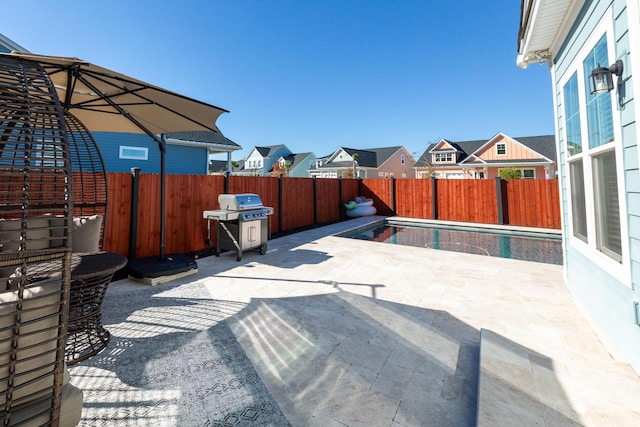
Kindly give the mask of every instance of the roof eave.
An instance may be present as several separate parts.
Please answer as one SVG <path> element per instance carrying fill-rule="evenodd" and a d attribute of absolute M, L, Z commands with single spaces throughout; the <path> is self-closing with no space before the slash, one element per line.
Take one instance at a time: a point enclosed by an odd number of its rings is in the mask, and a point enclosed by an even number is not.
<path fill-rule="evenodd" d="M 520 25 L 518 35 L 518 48 L 517 65 L 521 68 L 527 68 L 529 64 L 539 62 L 550 62 L 568 32 L 570 25 L 585 2 L 585 0 L 522 0 L 521 7 Z"/>

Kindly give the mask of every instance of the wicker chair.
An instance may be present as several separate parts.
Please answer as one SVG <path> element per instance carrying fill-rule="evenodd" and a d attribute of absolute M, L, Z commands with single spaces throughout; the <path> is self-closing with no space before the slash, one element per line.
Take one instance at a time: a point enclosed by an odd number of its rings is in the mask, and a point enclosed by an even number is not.
<path fill-rule="evenodd" d="M 104 244 L 104 237 L 107 207 L 107 180 L 104 162 L 100 150 L 88 129 L 70 112 L 64 111 L 70 146 L 73 181 L 73 201 L 72 266 L 73 270 L 70 299 L 69 322 L 67 333 L 66 356 L 67 364 L 71 365 L 86 359 L 98 353 L 105 348 L 110 339 L 110 334 L 102 325 L 101 315 L 102 305 L 109 284 L 117 267 L 127 259 L 117 254 L 102 254 L 99 259 L 94 259 L 95 263 L 103 264 L 107 261 L 115 267 L 104 269 L 98 275 L 96 265 L 90 265 L 92 257 L 85 254 L 103 250 Z M 95 243 L 86 244 L 79 242 L 87 240 L 79 236 L 81 219 L 88 221 L 97 221 L 99 232 Z M 77 255 L 76 251 L 85 253 L 81 260 Z"/>
<path fill-rule="evenodd" d="M 35 63 L 2 57 L 0 62 L 0 422 L 4 425 L 76 425 L 80 419 L 82 404 L 82 392 L 70 384 L 65 373 L 65 347 L 70 286 L 71 244 L 69 237 L 73 211 L 72 198 L 72 174 L 69 145 L 64 116 L 54 88 L 45 71 Z M 43 270 L 51 270 L 46 279 L 41 279 Z M 54 226 L 51 217 L 63 218 Z"/>
<path fill-rule="evenodd" d="M 107 180 L 104 160 L 96 142 L 87 128 L 70 111 L 65 111 L 65 122 L 67 127 L 70 149 L 73 179 L 73 217 L 83 217 L 97 215 L 102 217 L 99 246 L 101 251 L 104 246 L 104 235 L 107 207 Z"/>

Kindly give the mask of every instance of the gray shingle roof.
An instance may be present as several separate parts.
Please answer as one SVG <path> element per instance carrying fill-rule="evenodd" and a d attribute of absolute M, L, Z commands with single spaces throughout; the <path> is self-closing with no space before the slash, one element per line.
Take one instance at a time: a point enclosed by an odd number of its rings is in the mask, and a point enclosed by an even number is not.
<path fill-rule="evenodd" d="M 188 141 L 204 143 L 214 144 L 236 149 L 242 149 L 239 145 L 227 138 L 222 133 L 211 131 L 186 131 L 184 132 L 174 132 L 165 134 L 167 138 Z"/>
<path fill-rule="evenodd" d="M 556 156 L 555 135 L 542 135 L 540 136 L 518 137 L 511 138 L 555 162 Z M 490 140 L 477 140 L 454 142 L 447 141 L 462 153 L 457 163 L 461 162 L 489 141 Z M 431 153 L 437 144 L 433 143 L 426 149 L 414 165 L 414 167 L 424 167 L 425 163 L 431 161 Z M 513 160 L 508 161 L 513 163 Z"/>

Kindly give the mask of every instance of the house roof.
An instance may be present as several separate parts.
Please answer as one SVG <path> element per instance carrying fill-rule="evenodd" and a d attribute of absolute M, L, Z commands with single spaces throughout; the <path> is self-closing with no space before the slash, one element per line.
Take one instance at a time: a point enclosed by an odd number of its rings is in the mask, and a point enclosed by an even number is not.
<path fill-rule="evenodd" d="M 227 167 L 227 163 L 226 161 L 218 160 L 210 160 L 209 163 L 209 172 L 213 172 L 226 171 Z"/>
<path fill-rule="evenodd" d="M 536 136 L 513 138 L 524 145 L 542 155 L 555 162 L 557 157 L 556 154 L 556 142 L 555 135 L 544 135 L 540 136 Z"/>
<path fill-rule="evenodd" d="M 175 144 L 195 146 L 203 145 L 208 147 L 211 150 L 220 149 L 220 151 L 233 151 L 240 150 L 242 147 L 224 136 L 222 133 L 210 131 L 187 131 L 185 132 L 174 132 L 166 134 L 167 142 Z"/>
<path fill-rule="evenodd" d="M 305 161 L 312 153 L 308 152 L 304 152 L 306 153 L 299 153 L 290 155 L 285 158 L 288 163 L 289 161 L 292 165 L 292 168 L 295 168 Z"/>
<path fill-rule="evenodd" d="M 270 157 L 283 147 L 286 145 L 282 144 L 278 144 L 280 145 L 268 146 L 259 147 L 257 146 L 253 148 L 263 157 Z"/>
<path fill-rule="evenodd" d="M 542 135 L 540 136 L 516 137 L 512 139 L 522 144 L 541 155 L 555 162 L 556 158 L 555 135 Z M 488 142 L 489 140 L 476 140 L 455 142 L 447 141 L 462 153 L 459 159 L 458 163 L 462 162 Z M 440 141 L 439 142 L 430 144 L 414 165 L 414 167 L 424 167 L 427 163 L 431 163 L 431 153 L 439 151 L 434 149 Z M 474 160 L 469 159 L 468 163 L 474 163 Z M 524 160 L 521 162 L 530 162 L 531 160 Z M 499 163 L 496 160 L 491 163 Z M 513 159 L 506 162 L 513 162 Z M 533 159 L 534 162 L 540 161 Z"/>
<path fill-rule="evenodd" d="M 341 149 L 351 156 L 358 154 L 357 160 L 359 167 L 378 168 L 402 147 L 400 146 L 395 146 L 393 147 L 384 147 L 364 149 L 356 149 L 343 147 L 339 148 Z M 352 167 L 352 161 L 343 161 L 341 162 L 331 162 L 322 166 L 323 168 L 340 167 Z"/>

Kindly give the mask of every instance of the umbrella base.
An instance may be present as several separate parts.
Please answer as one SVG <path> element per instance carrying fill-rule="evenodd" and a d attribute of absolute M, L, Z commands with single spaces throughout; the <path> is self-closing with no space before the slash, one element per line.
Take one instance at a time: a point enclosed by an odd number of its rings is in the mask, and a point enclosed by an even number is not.
<path fill-rule="evenodd" d="M 162 283 L 197 272 L 197 263 L 191 256 L 180 254 L 170 254 L 161 259 L 157 256 L 141 258 L 130 259 L 127 267 L 130 278 L 138 280 L 151 285 Z"/>

